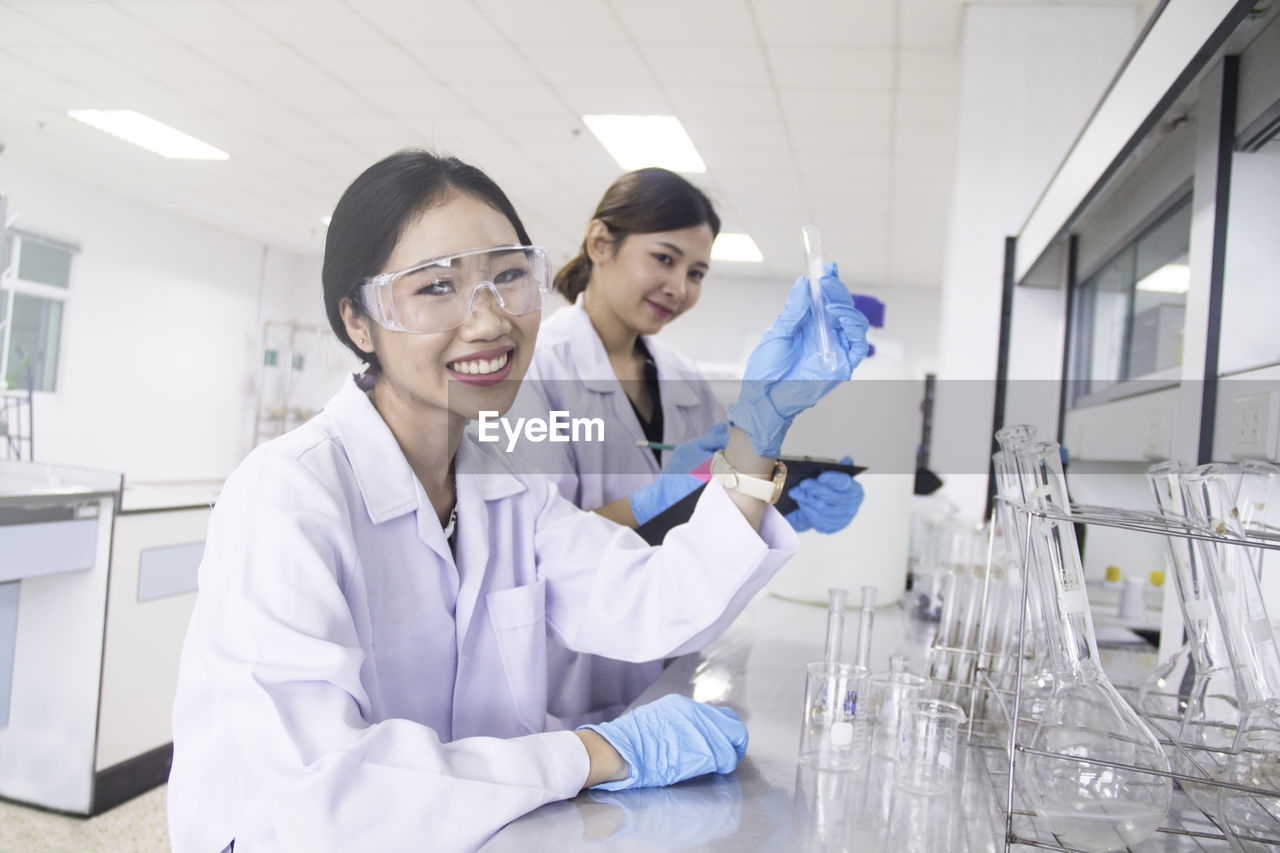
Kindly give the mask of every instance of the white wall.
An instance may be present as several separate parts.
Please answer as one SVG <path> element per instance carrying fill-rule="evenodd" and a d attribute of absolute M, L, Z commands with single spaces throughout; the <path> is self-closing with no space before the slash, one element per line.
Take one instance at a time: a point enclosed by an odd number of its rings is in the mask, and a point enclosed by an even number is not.
<path fill-rule="evenodd" d="M 661 333 L 661 339 L 697 362 L 716 363 L 743 362 L 762 334 L 781 310 L 793 281 L 773 281 L 732 277 L 713 268 L 694 311 L 676 321 Z M 891 348 L 900 343 L 904 353 L 903 359 L 914 373 L 921 375 L 936 368 L 939 301 L 936 291 L 902 289 L 858 290 L 885 303 L 885 328 L 872 331 L 871 338 Z"/>
<path fill-rule="evenodd" d="M 1141 23 L 1134 7 L 1118 6 L 1044 6 L 968 5 L 962 34 L 957 173 L 943 285 L 938 363 L 941 381 L 994 379 L 996 364 L 1004 237 L 1016 234 L 1131 47 Z M 987 383 L 964 382 L 964 394 L 941 390 L 935 420 L 932 463 L 945 479 L 944 493 L 971 515 L 980 514 L 986 491 L 986 462 L 991 440 L 992 387 Z M 1061 361 L 1047 362 L 1043 377 L 1057 379 Z"/>
<path fill-rule="evenodd" d="M 251 447 L 264 320 L 324 323 L 318 259 L 276 249 L 265 250 L 262 243 L 135 202 L 1 156 L 0 184 L 17 227 L 79 244 L 82 250 L 73 261 L 70 303 L 65 314 L 57 393 L 37 395 L 34 410 L 36 460 L 125 472 L 129 480 L 216 479 L 225 476 Z"/>

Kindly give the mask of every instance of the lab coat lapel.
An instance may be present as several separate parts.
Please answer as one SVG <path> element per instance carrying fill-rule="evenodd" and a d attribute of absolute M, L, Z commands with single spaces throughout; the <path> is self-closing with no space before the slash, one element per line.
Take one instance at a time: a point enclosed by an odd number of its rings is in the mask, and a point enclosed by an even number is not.
<path fill-rule="evenodd" d="M 604 395 L 604 406 L 610 413 L 613 424 L 620 425 L 625 432 L 625 445 L 632 446 L 647 439 L 627 397 L 615 375 L 602 342 L 585 309 L 584 296 L 580 295 L 571 308 L 569 341 L 573 358 L 581 384 L 590 391 Z M 650 473 L 658 474 L 659 468 L 651 453 L 645 452 Z"/>
<path fill-rule="evenodd" d="M 459 447 L 455 462 L 457 493 L 456 563 L 459 579 L 459 587 L 455 610 L 456 635 L 459 648 L 465 648 L 467 635 L 471 629 L 479 598 L 486 590 L 485 578 L 497 576 L 497 572 L 489 570 L 492 537 L 512 537 L 515 531 L 494 529 L 490 524 L 491 516 L 487 502 L 509 496 L 525 490 L 525 486 L 491 454 L 480 450 L 468 433 Z"/>
<path fill-rule="evenodd" d="M 417 509 L 419 504 L 417 493 L 421 488 L 392 432 L 353 376 L 326 406 L 325 411 L 332 419 L 350 463 L 370 520 L 376 525 Z"/>
<path fill-rule="evenodd" d="M 706 429 L 706 414 L 700 410 L 705 405 L 694 384 L 701 385 L 702 380 L 693 376 L 679 355 L 647 334 L 642 338 L 654 361 L 658 373 L 664 422 L 664 441 L 677 444 L 702 434 Z"/>

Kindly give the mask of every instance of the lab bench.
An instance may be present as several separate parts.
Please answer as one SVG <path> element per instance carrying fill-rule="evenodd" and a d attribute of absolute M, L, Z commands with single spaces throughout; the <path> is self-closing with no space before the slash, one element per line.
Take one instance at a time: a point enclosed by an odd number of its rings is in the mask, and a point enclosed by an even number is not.
<path fill-rule="evenodd" d="M 172 742 L 169 717 L 181 643 L 194 600 L 195 578 L 216 483 L 159 484 L 144 488 L 126 485 L 121 474 L 33 463 L 0 461 L 0 797 L 70 814 L 94 815 L 159 784 L 167 777 Z"/>
<path fill-rule="evenodd" d="M 965 726 L 951 794 L 924 797 L 894 786 L 891 763 L 875 756 L 859 770 L 846 773 L 822 772 L 800 766 L 797 759 L 805 682 L 804 663 L 822 658 L 827 609 L 764 595 L 756 599 L 723 637 L 699 654 L 677 659 L 635 704 L 639 705 L 671 692 L 735 708 L 749 728 L 749 751 L 733 774 L 704 776 L 669 787 L 618 792 L 588 791 L 571 800 L 548 804 L 508 824 L 481 849 L 488 851 L 743 851 L 837 850 L 951 853 L 1004 850 L 1009 756 L 1000 734 L 979 726 L 969 740 Z M 890 654 L 907 654 L 913 673 L 928 673 L 927 661 L 936 625 L 915 619 L 896 604 L 875 610 L 870 666 L 873 672 L 887 669 Z M 1193 833 L 1185 836 L 1161 832 L 1131 849 L 1136 851 L 1227 850 L 1225 844 L 1196 839 L 1194 832 L 1215 830 L 1178 790 L 1166 826 Z M 1154 648 L 1141 650 L 1101 649 L 1102 661 L 1118 684 L 1137 684 L 1156 661 Z M 1054 843 L 1018 797 L 1014 804 L 1014 830 L 1022 837 Z M 847 612 L 852 634 L 859 613 L 851 607 Z M 852 636 L 846 635 L 846 656 L 852 656 Z"/>

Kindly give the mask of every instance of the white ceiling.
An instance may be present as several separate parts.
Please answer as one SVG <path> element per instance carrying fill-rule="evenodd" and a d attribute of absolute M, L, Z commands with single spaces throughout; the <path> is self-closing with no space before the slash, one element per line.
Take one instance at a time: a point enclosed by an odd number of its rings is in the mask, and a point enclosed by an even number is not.
<path fill-rule="evenodd" d="M 237 0 L 0 0 L 0 138 L 6 158 L 30 163 L 293 250 L 319 254 L 323 243 L 323 218 L 358 171 L 397 148 L 415 145 L 457 155 L 486 169 L 510 195 L 534 238 L 562 261 L 574 253 L 599 196 L 621 170 L 580 123 L 589 112 L 677 114 L 708 165 L 708 173 L 689 177 L 712 195 L 728 231 L 750 232 L 766 255 L 764 264 L 719 264 L 713 273 L 790 279 L 802 269 L 801 224 L 820 224 L 828 257 L 840 260 L 846 282 L 866 287 L 937 288 L 940 284 L 954 168 L 961 0 Z M 226 162 L 169 161 L 68 119 L 73 108 L 135 109 L 229 152 Z"/>

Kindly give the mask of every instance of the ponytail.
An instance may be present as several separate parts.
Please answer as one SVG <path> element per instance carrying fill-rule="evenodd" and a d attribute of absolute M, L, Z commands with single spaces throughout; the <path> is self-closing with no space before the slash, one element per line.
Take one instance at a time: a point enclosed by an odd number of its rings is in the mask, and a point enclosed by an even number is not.
<path fill-rule="evenodd" d="M 593 265 L 584 243 L 578 255 L 556 273 L 553 280 L 553 288 L 566 298 L 571 304 L 575 302 L 578 296 L 585 290 L 590 279 Z"/>

